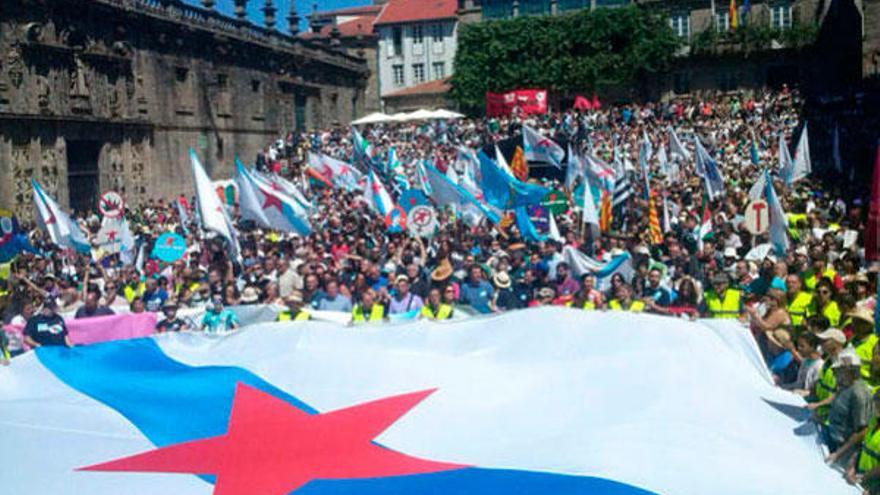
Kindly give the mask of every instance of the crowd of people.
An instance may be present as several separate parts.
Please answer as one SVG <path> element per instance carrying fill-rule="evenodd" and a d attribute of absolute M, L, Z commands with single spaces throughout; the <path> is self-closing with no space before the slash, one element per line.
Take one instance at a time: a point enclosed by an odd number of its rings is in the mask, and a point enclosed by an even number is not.
<path fill-rule="evenodd" d="M 434 235 L 426 238 L 388 231 L 385 219 L 372 213 L 359 191 L 324 186 L 307 178 L 308 152 L 320 153 L 351 163 L 354 150 L 349 127 L 291 134 L 256 156 L 256 168 L 284 175 L 304 190 L 312 203 L 310 236 L 284 235 L 239 219 L 235 206 L 229 207 L 240 235 L 241 263 L 233 262 L 222 239 L 199 232 L 198 224 L 182 222 L 176 202 L 160 197 L 126 209 L 126 217 L 147 254 L 158 235 L 171 230 L 186 237 L 187 255 L 172 264 L 150 259 L 128 265 L 115 255 L 100 260 L 58 249 L 39 229 L 31 226 L 30 241 L 44 256 L 24 252 L 12 263 L 0 287 L 4 323 L 24 327 L 21 340 L 11 332 L 2 339 L 5 364 L 13 356 L 42 345 L 71 345 L 63 317 L 86 318 L 119 313 L 157 312 L 159 332 L 190 330 L 216 332 L 240 327 L 235 307 L 257 304 L 279 305 L 278 321 L 303 321 L 324 310 L 348 314 L 351 325 L 382 322 L 404 314 L 435 320 L 549 305 L 567 307 L 572 311 L 632 311 L 687 318 L 736 318 L 754 333 L 777 384 L 804 396 L 824 431 L 831 457 L 847 469 L 847 478 L 876 494 L 880 483 L 880 438 L 873 391 L 880 387 L 880 360 L 874 328 L 876 277 L 865 262 L 864 241 L 868 188 L 809 177 L 790 185 L 773 182 L 787 216 L 790 248 L 782 254 L 769 247 L 768 234 L 752 235 L 743 222 L 748 192 L 766 168 L 775 173 L 780 132 L 795 142 L 801 125 L 802 103 L 796 91 L 785 91 L 636 105 L 607 106 L 585 112 L 568 111 L 546 115 L 371 126 L 360 131 L 380 158 L 393 146 L 406 179 L 415 184 L 416 163 L 426 159 L 441 171 L 462 174 L 461 149 L 492 149 L 493 145 L 519 135 L 523 123 L 571 149 L 623 167 L 632 178 L 629 198 L 614 210 L 612 226 L 597 235 L 581 223 L 580 208 L 569 190 L 567 208 L 554 217 L 561 237 L 538 242 L 524 238 L 514 222 L 471 222 L 450 208 L 438 208 L 439 227 Z M 703 181 L 695 172 L 693 160 L 671 154 L 663 164 L 655 152 L 648 165 L 650 188 L 666 210 L 662 239 L 651 239 L 644 178 L 638 162 L 645 135 L 655 149 L 671 150 L 670 127 L 693 154 L 697 136 L 719 164 L 726 185 L 723 196 L 706 202 Z M 632 271 L 600 279 L 595 272 L 576 270 L 567 254 L 571 249 L 604 263 L 625 252 L 631 256 Z M 534 163 L 535 181 L 562 190 L 565 174 L 539 173 Z M 84 230 L 94 235 L 101 223 L 93 211 L 76 216 Z M 196 321 L 177 315 L 182 309 L 205 308 Z M 706 236 L 704 211 L 711 212 L 711 236 Z"/>

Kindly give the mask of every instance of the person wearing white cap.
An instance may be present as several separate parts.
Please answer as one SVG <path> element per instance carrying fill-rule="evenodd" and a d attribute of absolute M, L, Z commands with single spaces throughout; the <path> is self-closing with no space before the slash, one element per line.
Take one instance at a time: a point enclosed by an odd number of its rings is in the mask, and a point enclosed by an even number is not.
<path fill-rule="evenodd" d="M 837 383 L 831 367 L 837 357 L 842 351 L 846 343 L 846 336 L 841 330 L 834 328 L 830 328 L 816 335 L 821 340 L 821 349 L 825 357 L 825 361 L 819 373 L 819 379 L 816 383 L 812 393 L 807 398 L 808 403 L 805 408 L 815 411 L 818 419 L 824 424 L 827 420 L 828 406 L 831 402 L 837 389 Z"/>
<path fill-rule="evenodd" d="M 838 386 L 838 390 L 835 394 L 829 408 L 828 423 L 822 430 L 822 436 L 831 452 L 827 462 L 832 463 L 851 453 L 853 448 L 857 446 L 872 414 L 872 394 L 866 383 L 862 380 L 860 372 L 861 360 L 853 349 L 849 348 L 839 354 L 832 367 Z"/>

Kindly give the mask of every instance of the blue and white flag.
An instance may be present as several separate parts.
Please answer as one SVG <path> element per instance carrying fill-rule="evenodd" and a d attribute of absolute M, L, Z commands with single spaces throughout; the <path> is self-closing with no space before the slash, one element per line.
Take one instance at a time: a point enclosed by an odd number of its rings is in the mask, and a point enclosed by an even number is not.
<path fill-rule="evenodd" d="M 724 193 L 724 181 L 717 163 L 709 154 L 698 138 L 695 138 L 696 156 L 695 172 L 703 178 L 706 192 L 710 201 L 720 196 Z"/>
<path fill-rule="evenodd" d="M 190 157 L 198 214 L 202 230 L 214 232 L 227 241 L 230 257 L 234 261 L 241 262 L 240 248 L 236 230 L 210 179 L 201 164 L 194 150 L 190 149 Z"/>
<path fill-rule="evenodd" d="M 563 259 L 570 267 L 573 273 L 579 277 L 586 274 L 590 274 L 596 277 L 596 288 L 603 291 L 610 288 L 611 277 L 616 274 L 621 275 L 626 283 L 630 282 L 635 273 L 632 263 L 632 258 L 628 252 L 613 257 L 610 261 L 606 262 L 599 261 L 592 258 L 571 246 L 567 246 L 563 248 Z"/>
<path fill-rule="evenodd" d="M 382 494 L 583 495 L 754 495 L 793 494 L 851 495 L 858 492 L 823 461 L 814 430 L 804 419 L 802 398 L 774 386 L 753 339 L 736 321 L 683 319 L 625 312 L 586 312 L 556 307 L 542 307 L 446 324 L 423 320 L 357 330 L 326 321 L 258 323 L 226 336 L 171 332 L 151 337 L 68 348 L 45 346 L 16 358 L 0 371 L 0 456 L 4 493 L 68 495 L 378 495 Z"/>
<path fill-rule="evenodd" d="M 497 163 L 490 159 L 481 151 L 478 155 L 480 162 L 482 179 L 480 185 L 486 202 L 502 210 L 513 209 L 519 206 L 526 206 L 540 203 L 549 192 L 548 188 L 541 186 L 522 182 L 503 170 Z"/>
<path fill-rule="evenodd" d="M 545 235 L 541 235 L 530 218 L 525 206 L 517 206 L 514 210 L 516 226 L 520 233 L 520 235 L 525 241 L 536 243 L 546 241 L 548 237 Z M 552 212 L 550 216 L 552 219 Z"/>
<path fill-rule="evenodd" d="M 453 182 L 444 174 L 430 164 L 426 163 L 424 165 L 431 191 L 430 197 L 438 207 L 450 206 L 466 215 L 465 217 L 471 225 L 477 224 L 483 217 L 488 218 L 493 223 L 497 223 L 500 219 L 500 212 L 485 203 L 475 196 L 464 187 Z"/>
<path fill-rule="evenodd" d="M 562 168 L 562 162 L 565 156 L 565 150 L 552 140 L 543 136 L 539 133 L 526 125 L 522 126 L 523 144 L 523 150 L 527 161 L 541 162 L 550 164 L 560 169 Z"/>
<path fill-rule="evenodd" d="M 241 162 L 236 159 L 236 170 L 234 179 L 239 191 L 239 205 L 242 218 L 252 220 L 262 226 L 280 231 L 306 236 L 312 233 L 312 229 L 308 219 L 308 211 L 304 208 L 294 199 L 290 197 L 278 188 L 273 188 L 271 184 L 260 179 L 246 169 Z"/>
<path fill-rule="evenodd" d="M 53 243 L 59 247 L 72 249 L 80 253 L 88 254 L 91 250 L 89 242 L 77 223 L 72 220 L 48 194 L 43 189 L 36 180 L 31 179 L 33 189 L 35 205 L 37 209 L 39 223 L 48 234 Z"/>
<path fill-rule="evenodd" d="M 784 132 L 780 131 L 778 139 L 778 146 L 777 150 L 778 160 L 778 168 L 780 176 L 785 181 L 787 176 L 792 173 L 793 167 L 793 161 L 789 152 Z"/>
<path fill-rule="evenodd" d="M 383 218 L 385 218 L 395 206 L 394 201 L 381 181 L 371 168 L 368 172 L 366 185 L 364 193 L 364 197 L 369 207 Z"/>
<path fill-rule="evenodd" d="M 361 182 L 364 178 L 362 173 L 355 167 L 345 162 L 333 158 L 325 154 L 309 152 L 308 157 L 309 166 L 329 181 L 336 187 L 343 188 L 349 192 L 362 189 Z"/>
<path fill-rule="evenodd" d="M 764 179 L 766 186 L 766 200 L 768 205 L 769 227 L 770 240 L 775 252 L 777 256 L 782 257 L 786 256 L 790 245 L 788 234 L 786 216 L 766 170 Z"/>
<path fill-rule="evenodd" d="M 574 153 L 574 152 L 570 143 L 568 146 L 568 156 L 566 170 L 565 188 L 571 191 L 575 184 L 576 180 L 584 175 L 586 168 L 582 159 Z"/>
<path fill-rule="evenodd" d="M 181 200 L 179 198 L 174 201 L 180 222 L 181 227 L 184 233 L 189 234 L 188 226 L 190 221 L 189 216 Z"/>
<path fill-rule="evenodd" d="M 678 158 L 682 161 L 689 162 L 691 158 L 690 152 L 685 147 L 679 138 L 676 132 L 672 126 L 667 127 L 669 142 L 670 149 L 670 153 L 674 159 Z"/>
<path fill-rule="evenodd" d="M 365 171 L 372 169 L 374 164 L 373 161 L 373 149 L 369 142 L 367 141 L 355 127 L 352 127 L 352 148 L 353 154 L 352 161 L 361 167 Z"/>
<path fill-rule="evenodd" d="M 812 172 L 811 157 L 809 143 L 807 122 L 805 122 L 793 157 L 791 170 L 784 175 L 786 185 L 790 185 L 808 176 Z"/>

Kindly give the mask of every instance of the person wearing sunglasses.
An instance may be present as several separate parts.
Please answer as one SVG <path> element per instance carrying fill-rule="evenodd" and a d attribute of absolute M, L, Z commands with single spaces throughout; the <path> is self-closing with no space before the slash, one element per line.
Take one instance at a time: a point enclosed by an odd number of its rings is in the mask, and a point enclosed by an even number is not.
<path fill-rule="evenodd" d="M 820 314 L 826 317 L 832 327 L 836 327 L 840 324 L 841 312 L 837 303 L 834 299 L 836 292 L 833 284 L 829 278 L 822 278 L 816 285 L 816 290 L 813 302 L 814 306 L 812 312 L 814 314 Z"/>

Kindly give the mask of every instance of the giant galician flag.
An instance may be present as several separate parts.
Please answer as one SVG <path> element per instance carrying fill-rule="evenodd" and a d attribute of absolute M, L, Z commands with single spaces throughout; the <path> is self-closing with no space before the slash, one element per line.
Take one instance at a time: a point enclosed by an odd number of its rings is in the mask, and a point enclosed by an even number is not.
<path fill-rule="evenodd" d="M 751 336 L 734 321 L 693 322 L 642 314 L 586 312 L 562 308 L 540 308 L 447 324 L 424 321 L 360 330 L 330 323 L 308 322 L 257 324 L 220 339 L 197 334 L 173 334 L 66 349 L 41 347 L 0 370 L 0 465 L 4 466 L 3 494 L 94 495 L 360 495 L 401 494 L 724 495 L 800 493 L 835 495 L 857 493 L 824 464 L 808 424 L 798 415 L 803 399 L 774 386 Z"/>

